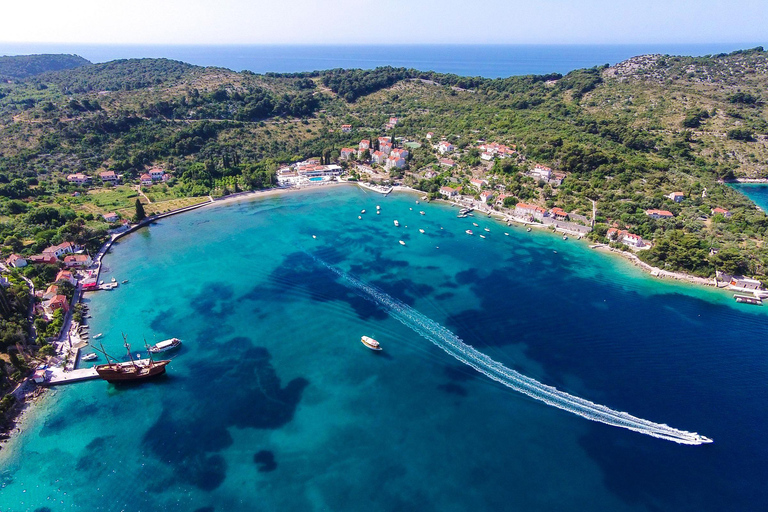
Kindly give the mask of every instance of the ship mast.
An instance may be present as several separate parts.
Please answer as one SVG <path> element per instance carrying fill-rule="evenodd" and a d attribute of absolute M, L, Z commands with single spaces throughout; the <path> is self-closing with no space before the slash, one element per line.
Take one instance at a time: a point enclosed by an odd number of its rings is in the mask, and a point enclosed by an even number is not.
<path fill-rule="evenodd" d="M 139 369 L 135 362 L 133 358 L 130 350 L 130 346 L 127 341 L 126 335 L 125 334 L 121 332 L 122 335 L 124 340 L 124 345 L 127 351 L 128 356 L 131 363 L 137 371 Z"/>
<path fill-rule="evenodd" d="M 150 369 L 152 367 L 154 362 L 152 357 L 152 353 L 149 346 L 146 341 L 146 338 L 144 338 L 144 343 L 148 353 L 149 361 L 149 365 Z"/>

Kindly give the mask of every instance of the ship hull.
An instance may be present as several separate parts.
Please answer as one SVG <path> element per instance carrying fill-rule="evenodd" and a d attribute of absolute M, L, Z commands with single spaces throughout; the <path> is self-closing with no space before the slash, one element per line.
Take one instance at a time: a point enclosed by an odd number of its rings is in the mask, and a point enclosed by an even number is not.
<path fill-rule="evenodd" d="M 164 374 L 166 371 L 166 366 L 171 362 L 167 360 L 153 362 L 152 366 L 139 360 L 136 364 L 130 362 L 99 365 L 95 366 L 96 371 L 100 378 L 112 383 L 116 382 L 137 381 L 144 380 Z"/>

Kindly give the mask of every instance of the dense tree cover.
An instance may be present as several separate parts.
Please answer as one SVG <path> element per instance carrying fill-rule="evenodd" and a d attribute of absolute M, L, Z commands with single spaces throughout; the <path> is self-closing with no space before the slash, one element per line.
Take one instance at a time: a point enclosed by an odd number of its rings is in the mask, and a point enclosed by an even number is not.
<path fill-rule="evenodd" d="M 77 55 L 57 54 L 40 54 L 38 55 L 0 56 L 0 80 L 8 80 L 21 79 L 36 75 L 50 71 L 57 71 L 87 66 L 92 65 L 89 61 Z"/>

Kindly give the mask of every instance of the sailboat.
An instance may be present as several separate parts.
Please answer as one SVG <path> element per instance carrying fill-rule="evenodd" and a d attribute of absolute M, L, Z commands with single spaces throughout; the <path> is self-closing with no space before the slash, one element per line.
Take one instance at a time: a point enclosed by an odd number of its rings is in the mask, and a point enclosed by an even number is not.
<path fill-rule="evenodd" d="M 128 355 L 129 361 L 125 362 L 119 362 L 113 357 L 107 354 L 102 344 L 100 349 L 96 349 L 103 353 L 107 359 L 107 364 L 96 365 L 94 368 L 101 379 L 112 383 L 116 382 L 142 380 L 166 373 L 166 366 L 171 362 L 168 360 L 154 361 L 150 351 L 148 360 L 135 360 L 132 354 L 125 334 L 123 334 L 124 344 Z"/>

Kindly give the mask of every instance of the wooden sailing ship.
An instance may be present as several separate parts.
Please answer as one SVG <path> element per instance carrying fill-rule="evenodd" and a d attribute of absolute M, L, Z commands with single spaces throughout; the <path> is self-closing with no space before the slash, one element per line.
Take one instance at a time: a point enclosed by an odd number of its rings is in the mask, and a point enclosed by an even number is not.
<path fill-rule="evenodd" d="M 107 360 L 107 364 L 97 365 L 94 367 L 99 377 L 108 382 L 118 382 L 142 380 L 157 376 L 165 373 L 170 360 L 166 360 L 154 361 L 150 351 L 148 360 L 134 359 L 125 335 L 123 333 L 124 345 L 128 354 L 129 361 L 125 362 L 119 362 L 113 357 L 106 353 L 102 344 L 101 349 L 96 349 L 104 354 Z"/>

